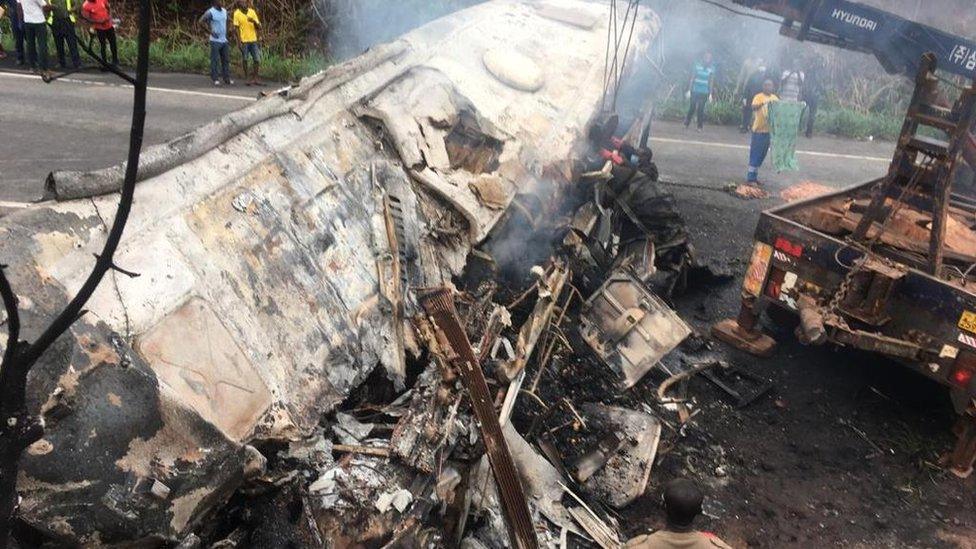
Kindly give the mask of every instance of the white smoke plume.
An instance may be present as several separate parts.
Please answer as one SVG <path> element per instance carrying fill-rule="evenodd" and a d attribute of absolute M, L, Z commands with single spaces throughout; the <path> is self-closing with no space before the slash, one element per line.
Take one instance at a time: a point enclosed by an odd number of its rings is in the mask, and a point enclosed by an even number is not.
<path fill-rule="evenodd" d="M 484 0 L 313 0 L 313 6 L 325 29 L 331 56 L 339 61 L 354 57 L 374 45 L 390 41 L 405 33 L 442 16 L 479 3 Z"/>

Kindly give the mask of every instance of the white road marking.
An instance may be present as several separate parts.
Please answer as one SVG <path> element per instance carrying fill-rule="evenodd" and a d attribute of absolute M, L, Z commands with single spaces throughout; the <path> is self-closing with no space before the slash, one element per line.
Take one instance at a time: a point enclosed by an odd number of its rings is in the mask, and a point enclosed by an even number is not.
<path fill-rule="evenodd" d="M 649 141 L 664 143 L 695 145 L 742 150 L 749 150 L 750 146 L 706 141 L 700 141 L 651 137 Z M 891 158 L 854 155 L 798 150 L 797 155 L 803 155 L 821 157 L 890 163 Z"/>
<path fill-rule="evenodd" d="M 224 99 L 252 102 L 257 101 L 258 97 L 199 91 L 147 86 L 148 91 L 167 93 Z M 61 82 L 106 87 L 125 88 L 129 86 L 114 83 L 94 81 L 65 77 L 57 80 Z M 40 80 L 39 76 L 30 74 L 0 71 L 0 76 L 15 78 L 26 79 Z"/>

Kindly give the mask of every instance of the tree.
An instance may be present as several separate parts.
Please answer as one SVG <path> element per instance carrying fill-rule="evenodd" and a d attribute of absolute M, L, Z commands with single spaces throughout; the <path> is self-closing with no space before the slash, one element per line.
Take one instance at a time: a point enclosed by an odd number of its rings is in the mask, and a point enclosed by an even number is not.
<path fill-rule="evenodd" d="M 28 374 L 39 359 L 61 335 L 68 331 L 74 322 L 84 314 L 84 308 L 105 275 L 113 269 L 129 276 L 136 276 L 116 266 L 113 261 L 132 207 L 145 126 L 151 10 L 149 0 L 140 0 L 138 43 L 138 59 L 134 81 L 126 75 L 125 79 L 134 83 L 134 97 L 127 166 L 119 206 L 104 246 L 83 286 L 61 312 L 33 342 L 22 340 L 17 296 L 4 271 L 5 266 L 0 265 L 0 293 L 7 318 L 7 338 L 6 347 L 0 366 L 0 549 L 7 547 L 18 500 L 16 485 L 21 456 L 24 450 L 43 436 L 43 420 L 27 409 L 26 396 Z M 95 56 L 100 65 L 107 68 L 109 64 L 104 60 Z"/>

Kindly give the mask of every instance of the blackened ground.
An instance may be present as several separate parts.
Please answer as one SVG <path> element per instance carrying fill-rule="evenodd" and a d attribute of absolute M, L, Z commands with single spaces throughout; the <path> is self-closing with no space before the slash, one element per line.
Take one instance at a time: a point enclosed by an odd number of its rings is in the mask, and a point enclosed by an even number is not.
<path fill-rule="evenodd" d="M 800 346 L 789 333 L 773 334 L 781 345 L 773 359 L 758 359 L 717 346 L 730 362 L 766 376 L 776 383 L 771 393 L 744 409 L 734 409 L 706 379 L 695 379 L 690 390 L 702 407 L 683 437 L 667 430 L 648 493 L 623 513 L 631 535 L 664 524 L 659 504 L 662 483 L 681 474 L 700 479 L 709 493 L 702 525 L 736 546 L 779 547 L 976 547 L 976 477 L 963 482 L 933 465 L 953 442 L 950 429 L 954 416 L 945 391 L 892 362 L 857 352 Z M 751 251 L 752 237 L 759 212 L 782 202 L 775 198 L 782 189 L 806 179 L 837 187 L 868 181 L 885 172 L 892 145 L 818 138 L 800 141 L 800 149 L 818 154 L 800 154 L 801 172 L 777 175 L 767 169 L 762 173 L 773 199 L 746 202 L 724 193 L 674 187 L 680 211 L 686 216 L 695 246 L 714 263 L 728 266 L 738 275 L 734 283 L 689 294 L 676 301 L 681 315 L 705 334 L 712 322 L 737 314 L 742 271 Z M 740 181 L 745 174 L 748 138 L 725 128 L 706 128 L 705 133 L 688 132 L 678 125 L 657 122 L 651 144 L 664 179 L 714 186 Z"/>

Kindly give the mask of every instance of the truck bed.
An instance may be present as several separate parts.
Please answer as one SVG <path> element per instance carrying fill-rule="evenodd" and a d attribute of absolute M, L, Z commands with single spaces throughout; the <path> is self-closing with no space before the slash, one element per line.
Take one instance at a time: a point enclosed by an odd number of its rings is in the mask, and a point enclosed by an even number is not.
<path fill-rule="evenodd" d="M 949 387 L 965 400 L 976 395 L 976 328 L 976 285 L 966 282 L 964 272 L 976 262 L 976 233 L 970 227 L 976 220 L 965 200 L 955 200 L 947 243 L 947 277 L 938 279 L 921 270 L 926 262 L 930 219 L 907 198 L 881 235 L 877 224 L 868 234 L 880 236 L 869 259 L 846 284 L 849 288 L 839 306 L 845 329 L 828 329 L 829 339 L 834 343 L 882 353 Z M 763 212 L 756 233 L 756 245 L 743 290 L 757 298 L 758 311 L 773 307 L 798 313 L 802 299 L 828 304 L 839 290 L 852 266 L 864 259 L 866 252 L 844 240 L 853 232 L 877 180 L 806 200 L 777 207 Z"/>

